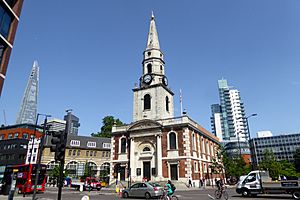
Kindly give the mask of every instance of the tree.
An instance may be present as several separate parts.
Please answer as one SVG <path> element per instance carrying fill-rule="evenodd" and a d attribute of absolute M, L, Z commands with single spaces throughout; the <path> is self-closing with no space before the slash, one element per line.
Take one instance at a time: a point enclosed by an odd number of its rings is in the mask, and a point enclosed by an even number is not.
<path fill-rule="evenodd" d="M 228 153 L 224 150 L 222 150 L 222 158 L 225 171 L 226 177 L 239 177 L 242 175 L 248 174 L 251 170 L 251 166 L 246 164 L 246 163 L 242 157 L 238 154 L 232 155 L 228 155 Z"/>
<path fill-rule="evenodd" d="M 96 137 L 105 137 L 110 138 L 112 134 L 112 128 L 114 124 L 114 123 L 118 126 L 124 125 L 124 123 L 118 119 L 114 119 L 114 117 L 112 116 L 107 116 L 102 119 L 102 124 L 103 124 L 101 128 L 101 131 L 96 133 L 92 133 L 91 136 Z"/>
<path fill-rule="evenodd" d="M 49 174 L 49 177 L 51 181 L 57 182 L 59 177 L 60 177 L 60 165 L 56 165 L 51 171 Z M 64 180 L 68 175 L 68 171 L 66 169 L 64 172 L 64 178 L 63 176 Z"/>
<path fill-rule="evenodd" d="M 260 161 L 260 168 L 269 171 L 269 172 L 270 177 L 274 180 L 277 180 L 279 177 L 282 170 L 282 166 L 279 161 L 278 163 L 276 160 L 273 152 L 267 149 L 266 149 L 263 154 L 263 158 L 261 163 Z"/>
<path fill-rule="evenodd" d="M 269 150 L 265 150 L 262 162 L 260 162 L 260 167 L 261 169 L 269 171 L 269 173 L 270 177 L 274 180 L 277 180 L 280 176 L 284 176 L 288 178 L 294 178 L 299 176 L 299 173 L 297 173 L 295 166 L 291 163 L 285 160 L 280 161 L 276 161 L 276 159 L 273 152 Z"/>

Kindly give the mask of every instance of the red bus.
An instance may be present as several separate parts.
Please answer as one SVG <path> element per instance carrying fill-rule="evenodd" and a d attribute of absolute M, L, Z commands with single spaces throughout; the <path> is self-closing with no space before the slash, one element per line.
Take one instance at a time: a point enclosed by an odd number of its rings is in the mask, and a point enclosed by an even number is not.
<path fill-rule="evenodd" d="M 5 170 L 4 177 L 4 188 L 6 184 L 7 185 L 9 185 L 12 181 L 8 179 L 11 179 L 12 173 L 15 173 L 16 181 L 16 188 L 18 188 L 20 194 L 21 193 L 30 193 L 34 191 L 34 187 L 37 168 L 37 164 L 22 164 L 24 165 L 7 166 Z M 47 177 L 46 174 L 46 165 L 41 164 L 40 167 L 39 176 L 37 184 L 37 191 L 42 192 L 46 191 L 45 190 L 45 186 Z"/>

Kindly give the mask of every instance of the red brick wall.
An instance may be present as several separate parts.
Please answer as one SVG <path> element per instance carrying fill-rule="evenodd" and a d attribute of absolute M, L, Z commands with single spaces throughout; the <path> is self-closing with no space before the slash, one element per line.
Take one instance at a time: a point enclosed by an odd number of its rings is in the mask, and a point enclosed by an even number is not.
<path fill-rule="evenodd" d="M 22 138 L 23 133 L 27 133 L 28 135 L 28 139 L 30 139 L 30 136 L 35 134 L 33 133 L 35 132 L 35 133 L 36 138 L 40 138 L 42 136 L 42 132 L 41 132 L 37 130 L 35 131 L 32 129 L 24 128 L 10 128 L 12 129 L 8 129 L 0 130 L 0 135 L 4 135 L 4 136 L 3 140 L 8 139 L 8 134 L 13 134 L 13 137 L 15 133 L 19 133 L 18 138 Z"/>

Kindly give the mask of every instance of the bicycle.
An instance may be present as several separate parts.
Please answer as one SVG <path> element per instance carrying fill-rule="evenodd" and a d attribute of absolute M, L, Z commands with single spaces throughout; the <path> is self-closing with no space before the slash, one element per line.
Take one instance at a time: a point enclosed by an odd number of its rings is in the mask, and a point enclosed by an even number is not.
<path fill-rule="evenodd" d="M 227 189 L 226 186 L 222 186 L 218 188 L 215 192 L 215 199 L 221 199 L 222 197 L 223 196 L 225 200 L 228 200 L 229 195 L 228 194 L 226 190 Z"/>
<path fill-rule="evenodd" d="M 163 195 L 159 197 L 161 198 L 158 199 L 163 200 L 179 200 L 179 198 L 175 195 L 174 194 L 169 197 L 167 194 L 168 194 L 167 190 L 165 188 L 163 191 Z"/>

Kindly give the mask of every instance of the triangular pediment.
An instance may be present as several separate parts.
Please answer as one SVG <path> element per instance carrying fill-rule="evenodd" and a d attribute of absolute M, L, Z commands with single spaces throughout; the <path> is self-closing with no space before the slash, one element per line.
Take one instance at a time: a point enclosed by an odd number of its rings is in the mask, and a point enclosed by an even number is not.
<path fill-rule="evenodd" d="M 138 131 L 148 129 L 159 129 L 163 126 L 161 124 L 155 121 L 147 119 L 143 119 L 145 120 L 141 120 L 133 123 L 128 129 L 128 131 Z"/>

